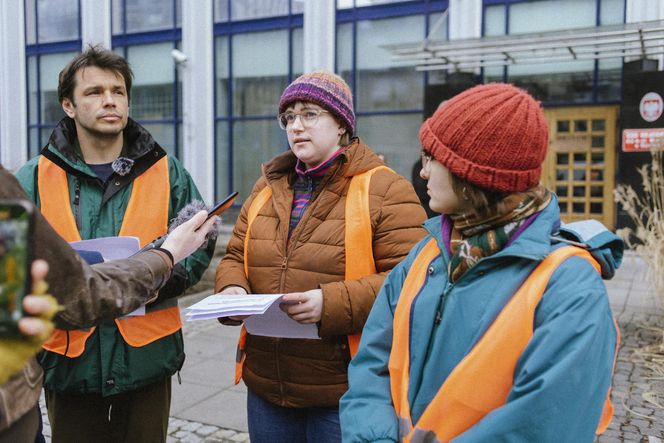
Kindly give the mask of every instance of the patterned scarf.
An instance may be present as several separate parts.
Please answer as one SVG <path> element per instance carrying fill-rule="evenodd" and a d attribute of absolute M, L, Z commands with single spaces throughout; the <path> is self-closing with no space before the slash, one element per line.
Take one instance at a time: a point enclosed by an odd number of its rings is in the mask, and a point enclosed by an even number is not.
<path fill-rule="evenodd" d="M 551 199 L 551 194 L 544 186 L 539 185 L 524 192 L 511 193 L 496 204 L 496 210 L 492 216 L 485 218 L 474 212 L 449 216 L 453 223 L 450 242 L 452 255 L 449 265 L 448 273 L 451 282 L 455 282 L 481 259 L 494 254 L 502 249 L 519 230 L 519 229 L 530 216 L 544 209 Z"/>

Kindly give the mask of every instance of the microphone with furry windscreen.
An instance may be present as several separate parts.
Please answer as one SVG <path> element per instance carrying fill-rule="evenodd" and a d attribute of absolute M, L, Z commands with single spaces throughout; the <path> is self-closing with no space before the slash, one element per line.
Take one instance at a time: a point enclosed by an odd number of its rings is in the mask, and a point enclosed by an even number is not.
<path fill-rule="evenodd" d="M 168 233 L 154 240 L 143 247 L 139 252 L 141 252 L 160 247 L 172 231 L 179 226 L 190 219 L 201 210 L 205 210 L 209 213 L 208 217 L 217 216 L 230 207 L 239 193 L 235 192 L 226 197 L 221 203 L 209 209 L 201 200 L 195 200 L 183 207 L 169 225 Z M 221 228 L 221 220 L 219 217 L 215 222 L 214 228 L 208 232 L 205 240 L 216 239 Z M 208 245 L 206 240 L 201 247 Z"/>

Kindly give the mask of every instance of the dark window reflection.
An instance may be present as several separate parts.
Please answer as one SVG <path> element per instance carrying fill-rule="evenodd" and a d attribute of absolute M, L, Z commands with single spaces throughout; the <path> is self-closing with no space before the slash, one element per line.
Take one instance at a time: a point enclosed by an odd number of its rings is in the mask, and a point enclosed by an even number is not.
<path fill-rule="evenodd" d="M 605 143 L 605 137 L 603 136 L 593 136 L 591 139 L 591 146 L 594 148 L 599 148 L 604 147 Z"/>
<path fill-rule="evenodd" d="M 592 153 L 591 156 L 591 163 L 594 165 L 603 164 L 604 162 L 604 153 Z"/>
<path fill-rule="evenodd" d="M 557 153 L 557 164 L 560 165 L 567 165 L 569 162 L 569 154 L 565 153 Z"/>
<path fill-rule="evenodd" d="M 560 120 L 558 121 L 557 122 L 557 132 L 569 132 L 570 128 L 569 121 L 565 120 Z"/>
<path fill-rule="evenodd" d="M 592 101 L 592 86 L 593 76 L 591 71 L 585 72 L 551 73 L 524 75 L 513 75 L 509 76 L 508 81 L 528 91 L 537 99 L 543 101 Z"/>
<path fill-rule="evenodd" d="M 574 202 L 572 206 L 572 212 L 575 213 L 584 213 L 585 211 L 585 203 L 581 202 Z"/>
<path fill-rule="evenodd" d="M 620 67 L 612 69 L 600 69 L 598 73 L 597 94 L 597 99 L 601 101 L 616 100 L 620 100 L 621 96 L 621 85 L 622 73 Z"/>
<path fill-rule="evenodd" d="M 590 204 L 590 212 L 594 214 L 602 214 L 603 212 L 603 204 L 599 202 L 595 202 Z"/>
<path fill-rule="evenodd" d="M 588 129 L 587 122 L 586 120 L 577 120 L 574 122 L 575 132 L 587 132 Z"/>
<path fill-rule="evenodd" d="M 556 188 L 556 192 L 557 196 L 562 197 L 567 197 L 568 193 L 568 189 L 567 186 L 557 186 Z"/>
<path fill-rule="evenodd" d="M 591 125 L 592 131 L 605 131 L 605 119 L 593 119 Z"/>
<path fill-rule="evenodd" d="M 603 170 L 597 169 L 592 169 L 590 172 L 590 180 L 593 181 L 602 181 L 603 179 Z"/>
<path fill-rule="evenodd" d="M 584 153 L 575 153 L 574 156 L 574 161 L 575 165 L 580 166 L 585 164 L 586 160 L 586 154 Z"/>

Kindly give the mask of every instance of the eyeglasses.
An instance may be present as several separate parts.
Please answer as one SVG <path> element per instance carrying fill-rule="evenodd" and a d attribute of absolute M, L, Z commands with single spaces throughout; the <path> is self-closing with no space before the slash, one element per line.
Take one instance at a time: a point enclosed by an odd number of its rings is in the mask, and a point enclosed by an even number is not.
<path fill-rule="evenodd" d="M 316 125 L 320 115 L 323 113 L 329 113 L 325 110 L 315 109 L 306 109 L 299 113 L 290 111 L 285 112 L 278 115 L 279 126 L 284 130 L 288 129 L 294 124 L 297 117 L 300 116 L 300 121 L 303 127 L 308 129 Z"/>
<path fill-rule="evenodd" d="M 423 150 L 421 153 L 421 161 L 422 169 L 426 170 L 428 169 L 433 158 L 432 155 Z"/>

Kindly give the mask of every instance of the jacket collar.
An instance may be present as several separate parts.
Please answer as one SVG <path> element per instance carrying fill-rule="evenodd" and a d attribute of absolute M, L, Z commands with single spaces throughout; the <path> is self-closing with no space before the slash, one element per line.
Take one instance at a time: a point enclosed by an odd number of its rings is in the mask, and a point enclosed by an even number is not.
<path fill-rule="evenodd" d="M 81 154 L 77 138 L 77 133 L 74 121 L 68 117 L 64 117 L 58 124 L 51 134 L 48 145 L 44 148 L 58 153 L 60 157 L 73 165 L 80 163 L 84 163 Z M 129 118 L 126 126 L 123 131 L 123 135 L 124 141 L 121 156 L 130 158 L 136 160 L 149 153 L 156 151 L 166 153 L 152 137 L 150 133 L 133 119 Z"/>
<path fill-rule="evenodd" d="M 113 185 L 105 186 L 96 176 L 82 158 L 78 145 L 75 125 L 72 119 L 65 117 L 52 132 L 48 145 L 42 149 L 41 154 L 72 176 L 96 183 L 102 191 L 102 205 L 120 191 L 129 185 L 135 178 L 139 176 L 167 154 L 154 140 L 146 130 L 130 118 L 123 132 L 124 144 L 121 156 L 133 159 L 134 163 L 128 174 L 120 176 L 114 174 Z"/>
<path fill-rule="evenodd" d="M 340 168 L 339 175 L 346 177 L 351 177 L 376 167 L 384 164 L 371 149 L 358 137 L 354 137 L 351 142 L 338 157 L 339 167 Z M 294 174 L 297 158 L 290 149 L 262 165 L 263 174 L 269 183 L 285 175 L 290 175 Z M 331 168 L 335 168 L 334 164 Z"/>
<path fill-rule="evenodd" d="M 557 233 L 560 227 L 560 214 L 557 199 L 554 195 L 548 205 L 542 210 L 534 221 L 516 238 L 504 249 L 488 258 L 507 256 L 513 256 L 530 258 L 540 260 L 547 256 L 551 250 L 551 236 Z M 433 236 L 437 239 L 439 248 L 443 251 L 447 257 L 451 254 L 445 245 L 443 240 L 441 216 L 437 216 L 427 220 L 424 224 L 425 229 Z"/>

